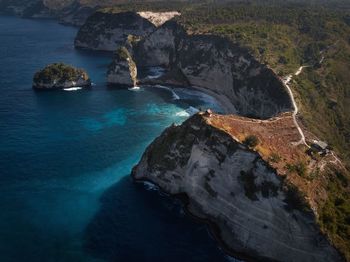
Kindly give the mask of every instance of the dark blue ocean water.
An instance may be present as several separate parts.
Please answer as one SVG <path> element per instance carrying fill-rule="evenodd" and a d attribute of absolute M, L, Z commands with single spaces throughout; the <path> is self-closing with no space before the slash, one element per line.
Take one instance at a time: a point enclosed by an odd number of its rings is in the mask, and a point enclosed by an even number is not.
<path fill-rule="evenodd" d="M 205 107 L 214 102 L 198 93 L 192 94 L 179 90 L 180 99 L 174 100 L 174 94 L 164 89 L 144 88 L 137 92 L 123 89 L 110 89 L 105 86 L 105 71 L 111 59 L 109 54 L 98 54 L 74 50 L 72 43 L 77 29 L 60 25 L 53 21 L 43 20 L 29 20 L 0 16 L 0 262 L 19 261 L 209 261 L 224 261 L 229 260 L 217 247 L 204 226 L 195 223 L 184 215 L 179 205 L 174 205 L 173 201 L 155 191 L 146 190 L 144 186 L 133 184 L 129 176 L 132 166 L 136 164 L 145 148 L 169 124 L 185 120 L 189 115 L 184 110 L 192 106 Z M 59 61 L 85 68 L 96 85 L 91 90 L 42 92 L 34 92 L 31 88 L 32 75 L 46 64 Z"/>

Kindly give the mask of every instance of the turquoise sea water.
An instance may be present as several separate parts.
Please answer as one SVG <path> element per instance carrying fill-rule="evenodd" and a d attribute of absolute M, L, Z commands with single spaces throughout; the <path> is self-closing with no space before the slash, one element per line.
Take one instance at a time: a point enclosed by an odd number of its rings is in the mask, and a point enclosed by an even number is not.
<path fill-rule="evenodd" d="M 217 247 L 204 226 L 197 224 L 186 217 L 181 210 L 180 205 L 152 190 L 146 190 L 144 186 L 133 184 L 129 176 L 132 166 L 137 163 L 146 146 L 166 127 L 174 122 L 179 123 L 187 118 L 190 106 L 205 107 L 215 107 L 215 101 L 199 93 L 189 93 L 187 89 L 177 91 L 176 96 L 167 89 L 153 87 L 143 88 L 139 91 L 105 87 L 105 71 L 111 59 L 111 54 L 99 54 L 75 50 L 72 43 L 76 32 L 75 28 L 63 26 L 53 21 L 43 20 L 30 20 L 0 16 L 0 262 L 16 261 L 200 261 L 224 261 L 229 260 Z M 39 69 L 50 63 L 59 61 L 85 68 L 96 85 L 91 89 L 75 91 L 34 92 L 31 88 L 32 76 Z"/>

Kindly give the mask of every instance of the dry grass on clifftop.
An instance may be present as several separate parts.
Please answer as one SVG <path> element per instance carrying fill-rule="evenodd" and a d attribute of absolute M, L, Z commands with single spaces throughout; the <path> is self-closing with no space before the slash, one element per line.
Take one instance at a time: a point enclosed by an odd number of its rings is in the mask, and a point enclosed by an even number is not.
<path fill-rule="evenodd" d="M 210 125 L 224 131 L 229 134 L 237 141 L 241 143 L 245 143 L 248 137 L 255 137 L 258 141 L 257 145 L 252 149 L 258 152 L 262 158 L 270 164 L 277 172 L 277 174 L 285 178 L 286 185 L 297 189 L 298 191 L 315 213 L 322 230 L 327 234 L 331 241 L 346 257 L 349 261 L 350 232 L 349 221 L 350 221 L 349 190 L 348 176 L 346 172 L 339 164 L 336 160 L 334 155 L 330 153 L 324 156 L 315 153 L 311 153 L 305 145 L 297 144 L 300 139 L 300 135 L 294 124 L 293 120 L 292 113 L 285 113 L 268 120 L 261 120 L 242 117 L 234 115 L 219 115 L 213 114 L 210 116 L 203 115 L 204 120 Z"/>

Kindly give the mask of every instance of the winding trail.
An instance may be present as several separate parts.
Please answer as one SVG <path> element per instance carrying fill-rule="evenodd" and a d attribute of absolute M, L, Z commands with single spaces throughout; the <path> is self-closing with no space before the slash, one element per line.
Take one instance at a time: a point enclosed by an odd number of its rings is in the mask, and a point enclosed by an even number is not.
<path fill-rule="evenodd" d="M 296 145 L 303 144 L 309 148 L 311 147 L 307 144 L 304 133 L 299 124 L 297 120 L 297 114 L 299 113 L 299 109 L 296 102 L 292 91 L 290 86 L 289 85 L 290 82 L 293 78 L 293 76 L 297 76 L 302 73 L 303 69 L 309 66 L 302 66 L 293 74 L 295 75 L 291 74 L 289 75 L 283 79 L 283 83 L 284 83 L 288 91 L 293 104 L 294 109 L 293 116 L 293 120 L 296 127 L 301 137 L 300 141 L 296 142 Z"/>

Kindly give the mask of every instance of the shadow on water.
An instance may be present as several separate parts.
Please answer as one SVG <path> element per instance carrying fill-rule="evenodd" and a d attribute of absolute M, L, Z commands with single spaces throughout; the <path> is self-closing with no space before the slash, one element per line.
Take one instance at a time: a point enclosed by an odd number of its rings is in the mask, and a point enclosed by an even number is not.
<path fill-rule="evenodd" d="M 153 190 L 145 190 L 145 186 L 141 184 L 134 184 L 128 175 L 106 191 L 102 196 L 100 200 L 100 208 L 88 225 L 84 234 L 84 247 L 85 251 L 94 257 L 109 261 L 187 261 L 191 262 L 200 261 L 228 261 L 228 258 L 217 247 L 215 241 L 211 239 L 207 231 L 206 226 L 196 223 L 184 215 L 180 203 L 169 197 L 161 194 Z"/>

